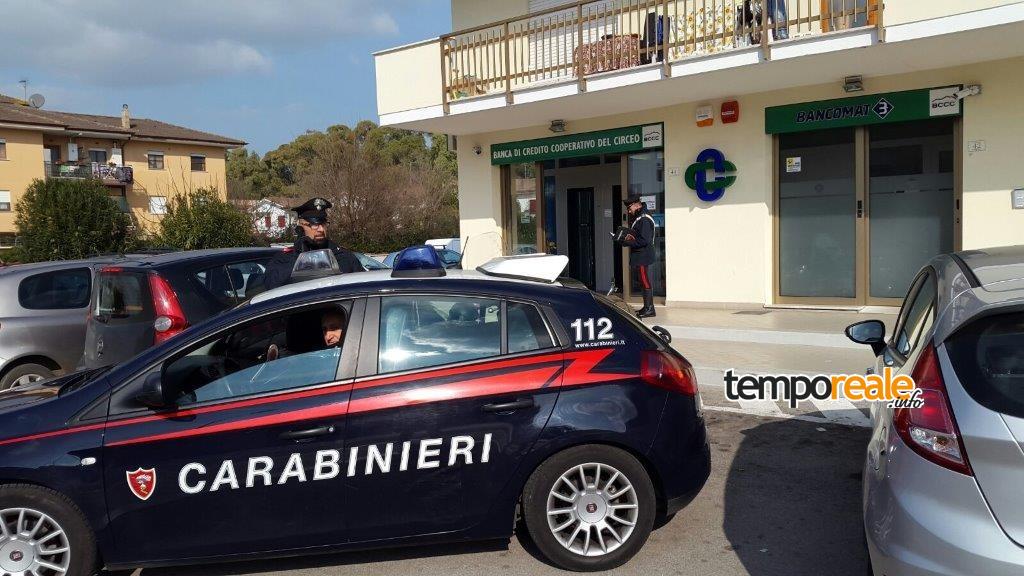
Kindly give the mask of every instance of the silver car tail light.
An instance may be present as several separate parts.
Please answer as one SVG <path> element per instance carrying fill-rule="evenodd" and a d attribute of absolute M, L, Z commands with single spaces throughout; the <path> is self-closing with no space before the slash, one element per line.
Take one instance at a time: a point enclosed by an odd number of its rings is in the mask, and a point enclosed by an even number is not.
<path fill-rule="evenodd" d="M 919 408 L 898 408 L 894 414 L 894 422 L 897 433 L 908 447 L 924 458 L 936 464 L 959 473 L 974 476 L 954 417 L 941 373 L 935 348 L 929 344 L 921 353 L 912 373 L 916 386 L 921 392 L 920 398 L 925 403 Z"/>

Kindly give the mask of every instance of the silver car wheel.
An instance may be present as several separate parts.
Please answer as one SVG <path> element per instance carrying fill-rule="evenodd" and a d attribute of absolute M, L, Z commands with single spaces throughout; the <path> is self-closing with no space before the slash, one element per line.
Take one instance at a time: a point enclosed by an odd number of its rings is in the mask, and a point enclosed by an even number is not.
<path fill-rule="evenodd" d="M 628 478 L 618 470 L 606 464 L 587 463 L 575 466 L 561 475 L 549 493 L 546 506 L 548 525 L 555 538 L 568 550 L 579 555 L 593 557 L 608 554 L 623 545 L 633 532 L 639 513 L 637 496 Z"/>
<path fill-rule="evenodd" d="M 66 574 L 70 563 L 71 549 L 67 535 L 55 519 L 41 512 L 27 508 L 11 508 L 0 511 L 0 576 L 56 576 Z"/>
<path fill-rule="evenodd" d="M 26 374 L 14 380 L 11 385 L 11 388 L 15 388 L 21 386 L 27 385 L 44 379 L 43 375 L 35 374 Z"/>

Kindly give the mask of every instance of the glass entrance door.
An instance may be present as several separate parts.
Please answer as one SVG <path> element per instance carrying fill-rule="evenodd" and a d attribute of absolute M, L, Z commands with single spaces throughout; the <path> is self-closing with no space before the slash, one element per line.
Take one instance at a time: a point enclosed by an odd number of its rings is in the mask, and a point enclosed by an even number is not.
<path fill-rule="evenodd" d="M 782 304 L 897 305 L 906 293 L 916 272 L 933 256 L 956 249 L 959 225 L 957 195 L 958 167 L 955 118 L 779 135 L 777 142 L 777 176 L 775 241 L 776 251 L 775 301 Z"/>
<path fill-rule="evenodd" d="M 661 149 L 627 155 L 627 195 L 639 195 L 653 218 L 656 226 L 654 243 L 655 249 L 655 263 L 648 268 L 649 278 L 654 290 L 655 298 L 663 299 L 666 295 L 665 250 L 665 204 L 664 153 Z M 638 299 L 641 295 L 641 284 L 638 274 L 629 268 L 629 289 L 627 297 Z M 629 226 L 630 222 L 625 210 L 622 210 L 623 225 Z M 623 265 L 628 267 L 628 252 L 624 251 Z"/>
<path fill-rule="evenodd" d="M 875 126 L 870 129 L 868 200 L 869 212 L 869 299 L 903 299 L 918 271 L 932 256 L 954 250 L 955 165 L 954 158 L 954 119 L 923 121 Z"/>
<path fill-rule="evenodd" d="M 778 147 L 778 232 L 777 247 L 779 300 L 812 299 L 822 302 L 847 300 L 851 304 L 857 297 L 858 204 L 857 175 L 857 135 L 854 128 L 780 135 Z"/>

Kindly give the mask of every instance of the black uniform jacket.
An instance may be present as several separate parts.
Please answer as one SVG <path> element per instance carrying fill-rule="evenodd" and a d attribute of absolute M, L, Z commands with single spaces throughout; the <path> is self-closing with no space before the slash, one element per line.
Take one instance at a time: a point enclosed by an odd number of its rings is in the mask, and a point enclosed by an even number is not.
<path fill-rule="evenodd" d="M 652 265 L 655 260 L 655 250 L 654 243 L 656 230 L 654 220 L 646 210 L 642 210 L 632 224 L 631 229 L 631 235 L 626 237 L 623 242 L 629 249 L 629 266 Z"/>
<path fill-rule="evenodd" d="M 352 252 L 339 246 L 330 240 L 326 245 L 317 247 L 304 239 L 296 243 L 295 249 L 283 251 L 272 259 L 268 265 L 265 284 L 267 289 L 275 288 L 287 284 L 291 281 L 291 275 L 299 254 L 302 252 L 327 248 L 333 251 L 342 273 L 361 272 L 365 270 Z"/>

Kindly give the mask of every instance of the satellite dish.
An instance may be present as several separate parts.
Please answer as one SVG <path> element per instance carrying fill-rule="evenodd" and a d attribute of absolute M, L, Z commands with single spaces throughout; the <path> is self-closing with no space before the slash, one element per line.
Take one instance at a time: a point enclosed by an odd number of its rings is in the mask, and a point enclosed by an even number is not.
<path fill-rule="evenodd" d="M 45 99 L 43 95 L 37 93 L 30 96 L 28 101 L 31 107 L 36 108 L 41 108 L 45 103 Z"/>

